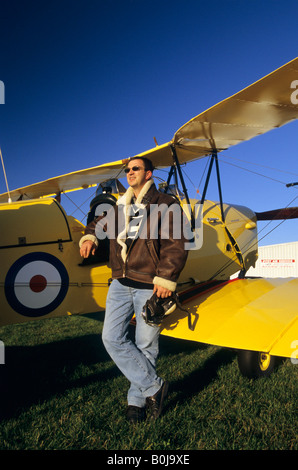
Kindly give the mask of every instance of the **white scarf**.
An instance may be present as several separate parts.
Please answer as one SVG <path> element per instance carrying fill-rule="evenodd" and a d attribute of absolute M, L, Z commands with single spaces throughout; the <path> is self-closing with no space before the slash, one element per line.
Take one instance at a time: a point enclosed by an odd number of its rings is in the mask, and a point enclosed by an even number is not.
<path fill-rule="evenodd" d="M 126 243 L 129 226 L 130 218 L 132 214 L 131 211 L 131 202 L 134 196 L 134 192 L 132 187 L 129 187 L 123 196 L 119 198 L 116 204 L 119 206 L 123 206 L 124 213 L 125 215 L 125 227 L 117 237 L 117 243 L 122 247 L 121 254 L 122 259 L 125 263 L 127 255 L 127 247 Z M 139 194 L 134 204 L 135 207 L 139 210 L 143 210 L 146 206 L 142 202 L 143 198 L 146 194 L 154 182 L 153 183 L 153 179 L 149 179 L 145 184 Z M 141 225 L 139 224 L 135 233 L 135 238 L 137 237 L 138 231 Z"/>

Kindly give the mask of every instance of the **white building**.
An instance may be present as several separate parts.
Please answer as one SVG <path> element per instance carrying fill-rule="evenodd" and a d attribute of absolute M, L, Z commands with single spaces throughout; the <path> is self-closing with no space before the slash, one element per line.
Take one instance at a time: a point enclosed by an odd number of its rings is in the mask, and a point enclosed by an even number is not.
<path fill-rule="evenodd" d="M 277 277 L 298 277 L 298 242 L 292 242 L 288 243 L 264 246 L 258 246 L 258 259 L 255 268 L 251 268 L 247 271 L 246 276 L 252 276 L 272 278 Z"/>

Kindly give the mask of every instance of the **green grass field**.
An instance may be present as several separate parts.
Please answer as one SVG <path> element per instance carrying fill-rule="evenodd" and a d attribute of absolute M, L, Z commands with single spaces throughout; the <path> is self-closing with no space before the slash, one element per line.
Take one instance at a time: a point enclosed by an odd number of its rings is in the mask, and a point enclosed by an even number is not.
<path fill-rule="evenodd" d="M 157 450 L 297 450 L 297 381 L 298 367 L 286 359 L 269 378 L 254 381 L 241 376 L 238 368 L 236 355 L 233 351 L 161 337 L 158 372 L 171 383 L 163 415 L 158 421 L 141 423 L 133 427 L 126 422 L 125 414 L 128 383 L 105 352 L 100 335 L 102 327 L 103 314 L 78 316 L 44 320 L 0 328 L 0 339 L 5 343 L 5 364 L 0 365 L 1 409 L 0 434 L 0 450 L 9 450 Z"/>

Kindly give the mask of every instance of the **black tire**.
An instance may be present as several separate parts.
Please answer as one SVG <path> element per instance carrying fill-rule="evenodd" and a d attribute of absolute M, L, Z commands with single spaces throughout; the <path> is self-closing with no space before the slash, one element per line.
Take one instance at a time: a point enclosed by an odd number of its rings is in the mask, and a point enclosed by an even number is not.
<path fill-rule="evenodd" d="M 256 351 L 240 350 L 238 352 L 238 363 L 239 369 L 242 375 L 249 378 L 255 378 L 268 377 L 272 373 L 274 369 L 277 364 L 277 358 L 266 353 Z"/>

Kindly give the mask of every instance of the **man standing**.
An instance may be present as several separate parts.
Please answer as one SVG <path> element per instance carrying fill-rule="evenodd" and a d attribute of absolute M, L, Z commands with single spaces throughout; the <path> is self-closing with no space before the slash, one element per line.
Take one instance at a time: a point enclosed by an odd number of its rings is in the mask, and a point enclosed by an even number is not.
<path fill-rule="evenodd" d="M 185 249 L 182 225 L 182 212 L 178 204 L 171 196 L 157 191 L 152 179 L 153 167 L 151 161 L 145 158 L 135 157 L 129 161 L 126 171 L 129 188 L 112 209 L 116 232 L 115 237 L 110 237 L 110 264 L 112 271 L 112 281 L 107 296 L 105 317 L 102 338 L 107 351 L 118 367 L 130 382 L 128 397 L 127 418 L 131 423 L 145 420 L 147 409 L 154 420 L 162 413 L 163 402 L 168 390 L 168 383 L 156 374 L 156 361 L 159 350 L 159 327 L 148 325 L 141 314 L 146 301 L 155 293 L 159 297 L 168 298 L 176 288 L 176 282 L 186 262 L 187 254 Z M 96 223 L 101 224 L 99 220 L 88 225 L 80 242 L 80 255 L 87 258 L 90 253 L 94 253 L 98 245 L 96 234 Z M 128 338 L 128 327 L 134 312 L 136 321 L 135 343 Z M 178 226 L 173 209 L 179 210 Z M 121 215 L 124 222 L 121 227 Z"/>

